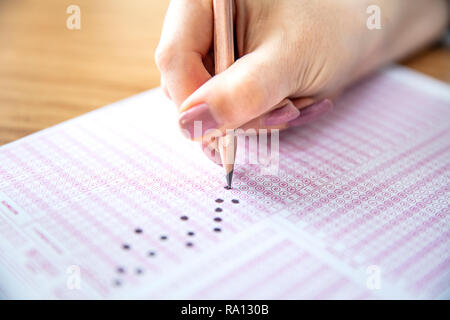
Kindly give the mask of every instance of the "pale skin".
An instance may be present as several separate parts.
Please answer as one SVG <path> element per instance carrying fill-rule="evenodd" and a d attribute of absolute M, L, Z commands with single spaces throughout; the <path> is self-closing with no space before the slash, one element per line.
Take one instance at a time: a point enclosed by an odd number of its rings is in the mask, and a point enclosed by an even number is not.
<path fill-rule="evenodd" d="M 448 24 L 448 1 L 441 0 L 235 0 L 235 24 L 239 59 L 223 73 L 213 76 L 212 51 L 213 31 L 212 0 L 171 0 L 156 55 L 156 61 L 161 73 L 161 86 L 166 95 L 177 105 L 182 120 L 186 111 L 205 104 L 216 124 L 215 129 L 255 128 L 282 129 L 312 121 L 331 109 L 333 99 L 346 87 L 383 66 L 411 54 L 442 36 Z M 369 5 L 378 5 L 381 10 L 381 29 L 369 30 L 366 25 L 369 14 L 365 12 Z M 278 109 L 275 123 L 266 121 Z M 303 121 L 299 121 L 302 113 L 307 116 Z M 307 112 L 315 109 L 321 112 Z"/>

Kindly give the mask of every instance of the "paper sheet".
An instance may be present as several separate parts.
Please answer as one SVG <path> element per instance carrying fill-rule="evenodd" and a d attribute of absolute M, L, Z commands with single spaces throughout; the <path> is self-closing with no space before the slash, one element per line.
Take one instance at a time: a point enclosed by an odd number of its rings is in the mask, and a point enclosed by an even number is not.
<path fill-rule="evenodd" d="M 371 78 L 350 90 L 340 99 L 334 112 L 313 124 L 280 133 L 279 175 L 263 175 L 256 165 L 240 165 L 235 169 L 234 190 L 224 190 L 222 169 L 207 160 L 197 145 L 184 139 L 177 128 L 175 108 L 157 88 L 0 147 L 0 297 L 5 298 L 261 298 L 265 299 L 340 298 L 450 298 L 449 196 L 450 142 L 450 87 L 398 66 Z M 237 154 L 246 153 L 241 145 Z"/>

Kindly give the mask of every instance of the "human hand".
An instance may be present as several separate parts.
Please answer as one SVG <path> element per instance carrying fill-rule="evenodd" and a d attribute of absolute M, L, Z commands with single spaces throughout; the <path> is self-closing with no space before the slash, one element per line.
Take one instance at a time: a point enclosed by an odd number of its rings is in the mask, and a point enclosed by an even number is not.
<path fill-rule="evenodd" d="M 404 31 L 410 23 L 423 24 L 421 15 L 432 21 L 442 11 L 442 2 L 435 0 L 432 6 L 425 0 L 415 2 L 375 0 L 382 8 L 387 26 L 381 31 L 370 31 L 366 26 L 368 2 L 359 0 L 323 0 L 317 1 L 295 0 L 237 0 L 235 8 L 235 22 L 238 59 L 229 69 L 213 77 L 213 23 L 212 0 L 172 0 L 166 18 L 156 56 L 156 60 L 162 76 L 161 87 L 179 108 L 181 128 L 192 138 L 194 121 L 202 121 L 202 134 L 211 129 L 218 129 L 223 133 L 226 129 L 245 128 L 283 129 L 311 121 L 332 108 L 332 102 L 326 98 L 333 97 L 350 83 L 385 63 L 410 51 L 417 46 Z M 418 44 L 429 40 L 439 29 L 439 23 L 427 32 L 417 32 Z M 403 37 L 396 48 L 396 36 Z M 387 39 L 393 43 L 388 50 L 386 46 Z M 424 15 L 426 7 L 432 8 Z"/>

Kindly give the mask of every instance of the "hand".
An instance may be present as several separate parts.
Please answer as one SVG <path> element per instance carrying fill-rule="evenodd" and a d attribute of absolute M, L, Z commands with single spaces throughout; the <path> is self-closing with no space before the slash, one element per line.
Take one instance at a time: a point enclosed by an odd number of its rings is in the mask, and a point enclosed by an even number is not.
<path fill-rule="evenodd" d="M 445 0 L 419 0 L 412 2 L 401 0 L 375 0 L 371 2 L 356 0 L 322 0 L 318 1 L 296 0 L 237 0 L 235 8 L 235 24 L 239 59 L 226 71 L 213 77 L 213 58 L 212 54 L 213 30 L 212 0 L 172 0 L 168 11 L 156 57 L 157 64 L 162 74 L 161 85 L 166 94 L 179 107 L 181 127 L 193 137 L 193 120 L 202 121 L 202 132 L 212 129 L 256 128 L 283 129 L 310 121 L 331 109 L 333 103 L 325 98 L 333 97 L 349 84 L 385 63 L 402 56 L 437 36 L 445 23 Z M 366 27 L 366 7 L 373 2 L 381 6 L 384 26 L 382 30 L 372 31 Z M 426 21 L 430 24 L 428 29 L 420 28 Z M 416 34 L 405 32 L 412 27 Z"/>
<path fill-rule="evenodd" d="M 328 4 L 309 5 L 307 1 L 282 0 L 236 1 L 236 27 L 239 58 L 233 66 L 223 73 L 212 78 L 213 70 L 212 42 L 213 38 L 212 1 L 190 1 L 176 0 L 171 2 L 167 15 L 156 59 L 162 74 L 162 87 L 167 94 L 179 107 L 181 115 L 181 126 L 191 131 L 191 120 L 203 120 L 203 131 L 214 128 L 222 129 L 242 127 L 251 128 L 269 127 L 282 129 L 288 127 L 290 121 L 300 118 L 290 124 L 304 123 L 331 109 L 332 103 L 327 100 L 311 108 L 303 114 L 298 110 L 312 105 L 327 96 L 342 83 L 341 78 L 348 77 L 349 68 L 354 62 L 353 54 L 347 50 L 340 39 L 341 34 L 325 16 L 335 17 L 335 1 L 324 1 Z M 343 48 L 338 51 L 337 43 Z M 325 19 L 328 23 L 322 25 Z M 350 23 L 346 28 L 351 29 Z"/>

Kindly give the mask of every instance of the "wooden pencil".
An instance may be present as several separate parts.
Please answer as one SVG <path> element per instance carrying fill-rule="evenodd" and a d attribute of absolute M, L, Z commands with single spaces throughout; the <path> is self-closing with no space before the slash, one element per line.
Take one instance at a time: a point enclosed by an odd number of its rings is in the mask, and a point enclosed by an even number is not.
<path fill-rule="evenodd" d="M 213 0 L 214 28 L 214 45 L 215 67 L 215 73 L 217 74 L 223 72 L 234 63 L 234 37 L 233 8 L 233 0 Z M 232 182 L 236 151 L 236 138 L 233 132 L 227 132 L 223 137 L 219 137 L 218 145 L 222 163 L 225 172 L 227 185 L 226 187 L 230 189 Z"/>

